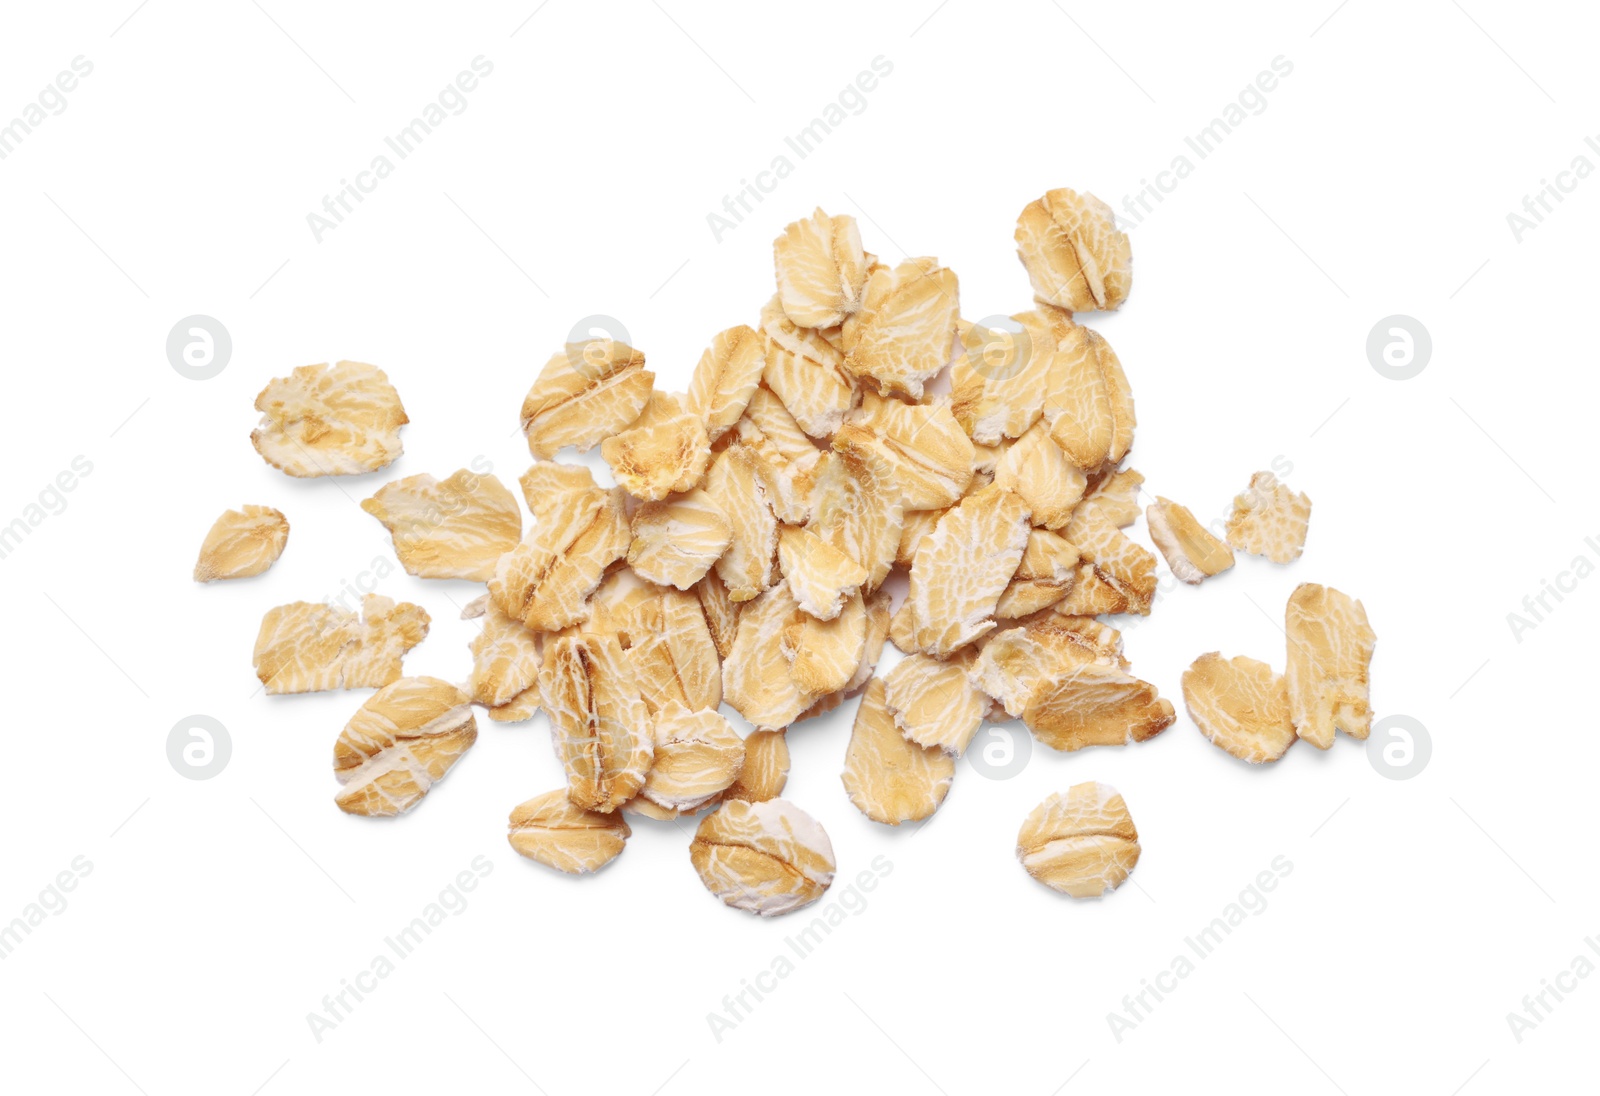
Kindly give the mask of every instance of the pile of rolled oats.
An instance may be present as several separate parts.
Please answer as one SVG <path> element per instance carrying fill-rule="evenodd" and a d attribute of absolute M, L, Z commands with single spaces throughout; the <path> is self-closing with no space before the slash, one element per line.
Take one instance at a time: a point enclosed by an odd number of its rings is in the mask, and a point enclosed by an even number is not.
<path fill-rule="evenodd" d="M 641 351 L 608 339 L 566 345 L 548 360 L 523 402 L 520 419 L 534 462 L 519 482 L 533 521 L 526 535 L 516 497 L 491 474 L 413 475 L 388 484 L 361 505 L 385 526 L 408 574 L 486 583 L 464 615 L 482 621 L 463 684 L 402 675 L 402 656 L 428 634 L 428 613 L 373 594 L 357 613 L 302 601 L 271 608 L 262 623 L 253 662 L 268 693 L 376 687 L 335 742 L 336 805 L 348 813 L 385 817 L 411 811 L 477 740 L 473 704 L 504 723 L 546 713 L 567 782 L 512 809 L 508 840 L 520 854 L 567 873 L 594 872 L 624 851 L 632 817 L 668 821 L 705 812 L 688 850 L 704 886 L 728 905 L 769 916 L 810 904 L 831 885 L 836 859 L 823 827 L 785 798 L 790 727 L 858 699 L 841 778 L 850 801 L 871 820 L 889 825 L 929 818 L 947 797 L 960 757 L 983 722 L 1016 719 L 1054 750 L 1144 742 L 1175 722 L 1174 706 L 1131 670 L 1109 616 L 1152 612 L 1157 556 L 1123 532 L 1138 518 L 1143 476 L 1124 466 L 1136 428 L 1131 386 L 1110 344 L 1073 314 L 1121 307 L 1132 284 L 1129 242 L 1102 201 L 1061 188 L 1026 206 L 1015 237 L 1035 298 L 1010 331 L 961 319 L 956 274 L 927 257 L 888 266 L 864 250 L 854 219 L 816 211 L 775 240 L 776 291 L 754 326 L 733 326 L 711 339 L 684 394 L 657 391 Z M 1276 761 L 1298 737 L 1326 750 L 1338 729 L 1365 738 L 1373 635 L 1359 601 L 1308 583 L 1289 600 L 1287 674 L 1248 658 L 1203 654 L 1182 677 L 1188 711 L 1208 740 L 1246 762 Z M 256 449 L 289 476 L 345 475 L 382 469 L 400 455 L 405 410 L 382 370 L 343 361 L 274 379 L 257 399 Z M 1023 822 L 1016 855 L 1036 880 L 1078 898 L 1118 887 L 1139 860 L 1138 832 L 1119 793 L 1089 782 L 1044 800 Z M 1301 555 L 1311 502 L 1262 472 L 1238 498 L 1221 541 L 1180 504 L 1159 497 L 1146 508 L 1150 535 L 1176 577 L 1194 584 L 1234 566 L 1234 549 L 1288 564 Z M 263 573 L 285 548 L 289 526 L 278 510 L 253 505 L 223 515 L 205 539 L 194 575 L 201 582 Z M 598 445 L 617 485 L 600 486 L 586 467 L 552 460 L 562 448 Z M 905 655 L 881 678 L 874 673 L 886 641 Z M 718 709 L 725 703 L 752 728 L 743 736 Z"/>

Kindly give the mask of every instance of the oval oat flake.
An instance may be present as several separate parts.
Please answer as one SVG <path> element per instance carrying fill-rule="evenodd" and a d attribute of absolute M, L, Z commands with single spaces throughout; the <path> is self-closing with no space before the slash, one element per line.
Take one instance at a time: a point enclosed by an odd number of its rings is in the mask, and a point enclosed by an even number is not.
<path fill-rule="evenodd" d="M 1030 875 L 1050 888 L 1077 898 L 1097 897 L 1120 886 L 1138 862 L 1140 854 L 1137 831 L 1122 796 L 1111 786 L 1089 781 L 1048 797 L 1027 816 L 1018 835 L 1017 856 Z"/>
<path fill-rule="evenodd" d="M 346 813 L 374 816 L 394 816 L 411 810 L 476 741 L 477 731 L 468 695 L 452 684 L 433 677 L 403 678 L 382 688 L 365 702 L 341 732 L 334 749 L 334 772 L 343 787 L 334 801 Z"/>
<path fill-rule="evenodd" d="M 529 800 L 514 808 L 509 817 L 508 840 L 514 850 L 523 856 L 568 874 L 580 874 L 596 871 L 620 855 L 632 830 L 619 814 L 604 814 L 579 807 L 571 802 L 565 789 L 557 789 Z"/>
<path fill-rule="evenodd" d="M 793 804 L 780 798 L 760 802 L 728 801 L 701 821 L 690 847 L 691 860 L 705 887 L 729 906 L 767 917 L 787 913 L 816 901 L 831 885 L 836 865 L 830 841 L 819 823 Z"/>

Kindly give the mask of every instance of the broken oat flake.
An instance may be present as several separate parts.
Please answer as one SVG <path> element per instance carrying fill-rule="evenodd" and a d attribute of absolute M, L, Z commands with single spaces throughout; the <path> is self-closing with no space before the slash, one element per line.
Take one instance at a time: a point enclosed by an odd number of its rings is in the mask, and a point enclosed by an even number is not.
<path fill-rule="evenodd" d="M 417 606 L 368 593 L 363 601 L 360 614 L 322 603 L 296 602 L 270 609 L 263 618 L 253 652 L 253 666 L 268 695 L 386 686 L 400 678 L 402 656 L 426 637 L 430 622 L 428 614 Z"/>

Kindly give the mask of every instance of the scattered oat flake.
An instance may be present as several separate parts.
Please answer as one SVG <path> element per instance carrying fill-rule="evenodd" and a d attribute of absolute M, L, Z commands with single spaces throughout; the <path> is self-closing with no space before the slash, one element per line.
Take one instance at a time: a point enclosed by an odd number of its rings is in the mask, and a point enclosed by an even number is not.
<path fill-rule="evenodd" d="M 685 406 L 684 396 L 656 391 L 650 398 L 641 414 L 628 428 L 605 439 L 601 446 L 603 457 L 610 466 L 617 483 L 635 497 L 647 501 L 658 501 L 672 493 L 689 491 L 700 484 L 710 460 L 709 438 L 702 420 Z"/>
<path fill-rule="evenodd" d="M 1154 555 L 1128 537 L 1095 511 L 1086 521 L 1073 523 L 1072 542 L 1079 550 L 1085 560 L 1092 564 L 1095 577 L 1115 591 L 1125 603 L 1119 608 L 1111 611 L 1149 615 L 1157 586 Z"/>
<path fill-rule="evenodd" d="M 1083 472 L 1073 464 L 1052 438 L 1042 418 L 1006 449 L 994 470 L 994 483 L 1017 494 L 1029 506 L 1033 525 L 1058 531 L 1067 525 L 1086 488 L 1087 480 Z"/>
<path fill-rule="evenodd" d="M 583 452 L 629 425 L 644 408 L 653 388 L 654 374 L 644 368 L 645 355 L 625 344 L 608 339 L 596 339 L 580 343 L 569 343 L 550 358 L 526 396 L 521 409 L 521 423 L 533 456 L 546 459 L 568 444 Z"/>
<path fill-rule="evenodd" d="M 476 741 L 477 731 L 468 696 L 454 685 L 432 677 L 411 677 L 391 682 L 365 701 L 340 734 L 334 749 L 334 773 L 343 787 L 334 800 L 345 813 L 388 817 L 410 811 Z"/>
<path fill-rule="evenodd" d="M 755 459 L 748 449 L 736 442 L 717 455 L 707 475 L 706 492 L 726 516 L 731 532 L 729 547 L 714 565 L 734 602 L 749 601 L 771 587 L 778 577 L 776 563 L 778 524 L 760 482 Z"/>
<path fill-rule="evenodd" d="M 627 657 L 634 669 L 643 699 L 652 713 L 658 713 L 674 702 L 691 710 L 716 707 L 722 700 L 721 666 L 718 653 L 696 594 L 660 586 L 653 596 L 639 600 L 627 625 Z"/>
<path fill-rule="evenodd" d="M 651 770 L 640 794 L 662 808 L 681 811 L 695 809 L 709 802 L 730 787 L 739 777 L 745 761 L 744 743 L 727 719 L 713 709 L 692 710 L 673 701 L 658 712 L 655 724 L 655 752 Z"/>
<path fill-rule="evenodd" d="M 785 653 L 784 632 L 802 614 L 786 583 L 781 582 L 741 608 L 735 638 L 722 667 L 724 700 L 758 730 L 787 728 L 817 697 L 799 686 L 790 672 L 790 660 Z"/>
<path fill-rule="evenodd" d="M 724 800 L 740 800 L 756 802 L 774 799 L 781 795 L 785 787 L 790 762 L 785 730 L 752 731 L 743 741 L 744 760 L 738 779 L 723 794 Z"/>
<path fill-rule="evenodd" d="M 431 619 L 421 607 L 369 593 L 364 599 L 360 614 L 326 603 L 295 602 L 270 609 L 264 616 L 254 648 L 253 666 L 269 695 L 387 686 L 401 677 L 402 656 L 426 637 Z"/>
<path fill-rule="evenodd" d="M 589 616 L 577 630 L 617 636 L 625 648 L 631 643 L 637 615 L 641 607 L 658 596 L 661 587 L 644 579 L 627 567 L 615 566 L 608 570 L 588 602 Z M 572 633 L 570 628 L 561 634 Z"/>
<path fill-rule="evenodd" d="M 615 812 L 607 814 L 586 810 L 572 803 L 565 789 L 557 789 L 524 802 L 512 810 L 509 820 L 508 841 L 518 854 L 565 873 L 580 874 L 596 871 L 620 855 L 631 832 L 627 822 Z"/>
<path fill-rule="evenodd" d="M 1091 478 L 1082 501 L 1074 511 L 1073 520 L 1062 533 L 1070 540 L 1083 522 L 1097 515 L 1119 529 L 1134 523 L 1140 514 L 1138 498 L 1144 481 L 1143 475 L 1132 468 L 1105 472 Z"/>
<path fill-rule="evenodd" d="M 950 508 L 925 510 L 909 510 L 904 512 L 900 538 L 894 561 L 898 565 L 909 567 L 914 559 L 916 550 L 925 536 L 933 531 L 939 521 Z"/>
<path fill-rule="evenodd" d="M 395 389 L 380 368 L 352 361 L 341 361 L 334 365 L 311 365 L 295 368 L 289 377 L 273 379 L 256 398 L 255 408 L 262 413 L 261 423 L 251 436 L 256 449 L 269 464 L 294 477 L 359 474 L 384 468 L 403 452 L 398 429 L 409 421 Z"/>
<path fill-rule="evenodd" d="M 841 612 L 833 619 L 825 621 L 799 610 L 782 631 L 780 643 L 784 658 L 788 661 L 790 675 L 798 689 L 808 696 L 815 697 L 842 690 L 855 674 L 861 662 L 865 648 L 867 616 L 863 596 L 857 591 L 848 597 Z"/>
<path fill-rule="evenodd" d="M 932 816 L 944 799 L 954 778 L 955 759 L 942 749 L 925 747 L 904 738 L 885 702 L 886 689 L 883 679 L 873 678 L 861 699 L 846 754 L 842 780 L 851 802 L 871 820 L 891 826 Z"/>
<path fill-rule="evenodd" d="M 491 718 L 512 723 L 530 717 L 538 708 L 538 673 L 540 665 L 538 637 L 517 620 L 490 605 L 483 617 L 483 628 L 468 646 L 473 656 L 473 668 L 467 688 L 474 702 L 491 709 L 501 709 L 516 703 L 516 708 L 500 715 L 520 714 L 520 719 L 499 719 L 491 712 Z"/>
<path fill-rule="evenodd" d="M 1307 496 L 1294 492 L 1269 472 L 1259 472 L 1252 476 L 1248 489 L 1234 498 L 1233 510 L 1226 527 L 1227 544 L 1238 550 L 1265 557 L 1275 563 L 1286 564 L 1299 559 L 1304 546 L 1312 503 Z"/>
<path fill-rule="evenodd" d="M 1137 832 L 1122 796 L 1109 786 L 1089 781 L 1048 797 L 1029 814 L 1018 834 L 1017 855 L 1029 874 L 1048 887 L 1076 898 L 1098 897 L 1122 885 L 1137 863 L 1141 852 Z"/>
<path fill-rule="evenodd" d="M 823 455 L 770 388 L 763 385 L 757 388 L 736 427 L 738 441 L 750 454 L 768 502 L 779 520 L 792 524 L 802 524 L 810 518 L 816 468 Z"/>
<path fill-rule="evenodd" d="M 1131 396 L 1125 406 L 1129 421 L 1120 423 L 1117 411 L 1123 393 L 1114 391 L 1115 384 L 1127 385 L 1119 363 L 1105 340 L 1091 329 L 1074 325 L 1066 337 L 1062 339 L 1052 360 L 1044 413 L 1051 437 L 1073 465 L 1085 472 L 1094 472 L 1107 463 L 1116 464 L 1126 452 L 1132 437 Z"/>
<path fill-rule="evenodd" d="M 1204 735 L 1215 745 L 1239 759 L 1255 764 L 1278 760 L 1297 739 L 1290 717 L 1286 680 L 1265 663 L 1241 656 L 1228 660 L 1215 651 L 1201 656 L 1182 675 L 1182 690 L 1189 714 Z"/>
<path fill-rule="evenodd" d="M 518 480 L 530 512 L 538 518 L 554 504 L 573 493 L 596 489 L 597 486 L 589 469 L 582 465 L 562 463 L 549 460 L 536 460 Z"/>
<path fill-rule="evenodd" d="M 831 844 L 821 825 L 795 805 L 781 798 L 752 803 L 731 799 L 701 821 L 690 848 L 692 864 L 708 890 L 729 906 L 764 916 L 782 915 L 818 900 L 831 884 L 836 864 Z"/>
<path fill-rule="evenodd" d="M 558 636 L 547 645 L 539 679 L 544 706 L 549 715 L 558 756 L 568 777 L 568 796 L 580 807 L 609 814 L 641 790 L 651 766 L 654 748 L 652 723 L 632 670 L 617 639 L 611 635 Z"/>
<path fill-rule="evenodd" d="M 688 410 L 702 420 L 711 442 L 718 440 L 739 420 L 758 385 L 766 366 L 766 343 L 763 337 L 747 325 L 737 325 L 718 334 L 703 354 L 693 374 L 687 399 Z"/>
<path fill-rule="evenodd" d="M 920 545 L 910 571 L 909 591 L 902 611 L 907 611 L 915 651 L 943 658 L 996 627 L 991 615 L 1020 561 L 1030 533 L 1028 506 L 1014 494 L 993 485 L 969 496 L 949 511 Z"/>
<path fill-rule="evenodd" d="M 903 516 L 900 490 L 893 478 L 892 469 L 879 453 L 852 442 L 848 432 L 843 432 L 834 442 L 834 450 L 818 465 L 812 517 L 807 527 L 867 569 L 866 591 L 874 590 L 885 580 L 898 552 Z"/>
<path fill-rule="evenodd" d="M 221 515 L 206 534 L 193 573 L 194 581 L 205 583 L 220 580 L 255 576 L 268 570 L 283 552 L 289 533 L 289 524 L 282 513 L 274 508 L 256 505 L 246 505 L 240 510 L 230 510 Z"/>
<path fill-rule="evenodd" d="M 1048 371 L 1055 352 L 1056 337 L 1047 333 L 1041 337 L 1017 315 L 1011 318 L 1022 330 L 959 322 L 957 354 L 950 368 L 952 414 L 978 446 L 995 446 L 1010 438 L 1019 437 L 1039 419 L 1048 389 Z"/>
<path fill-rule="evenodd" d="M 1093 745 L 1123 745 L 1148 740 L 1170 725 L 1176 717 L 1171 703 L 1160 697 L 1155 686 L 1116 668 L 1087 662 L 1067 669 L 1057 679 L 1046 682 L 1030 696 L 1021 718 L 1040 741 L 1054 749 L 1068 752 Z"/>
<path fill-rule="evenodd" d="M 1017 569 L 997 603 L 994 614 L 998 620 L 1021 618 L 1054 606 L 1069 595 L 1077 576 L 1080 554 L 1076 547 L 1059 535 L 1046 529 L 1034 528 L 1030 532 L 1026 548 Z"/>
<path fill-rule="evenodd" d="M 1122 657 L 1120 632 L 1091 618 L 1075 618 L 1046 614 L 986 636 L 971 674 L 974 685 L 1001 705 L 1008 716 L 1021 717 L 1034 696 L 1073 667 L 1089 663 L 1108 668 L 1126 669 L 1126 662 Z"/>
<path fill-rule="evenodd" d="M 691 492 L 644 504 L 633 514 L 627 563 L 639 576 L 652 582 L 687 590 L 702 579 L 727 549 L 731 541 L 731 527 L 722 509 L 704 489 L 698 488 Z"/>
<path fill-rule="evenodd" d="M 725 586 L 715 572 L 711 571 L 695 585 L 694 591 L 700 603 L 701 610 L 719 657 L 726 660 L 734 642 L 739 614 L 739 605 L 732 601 Z"/>
<path fill-rule="evenodd" d="M 586 619 L 588 612 L 587 600 L 611 563 L 627 554 L 630 532 L 622 489 L 597 489 L 569 491 L 548 499 L 528 535 L 514 548 L 500 557 L 488 582 L 489 593 L 500 610 L 538 631 L 555 631 Z"/>
<path fill-rule="evenodd" d="M 1361 602 L 1331 587 L 1308 583 L 1296 587 L 1286 606 L 1285 629 L 1288 640 L 1286 681 L 1290 716 L 1298 736 L 1320 749 L 1330 749 L 1337 729 L 1359 740 L 1368 738 L 1372 718 L 1369 670 L 1376 639 Z"/>
<path fill-rule="evenodd" d="M 1157 501 L 1146 508 L 1147 522 L 1151 538 L 1162 553 L 1174 575 L 1185 583 L 1196 584 L 1234 566 L 1234 556 L 1228 546 L 1205 529 L 1188 509 L 1159 495 Z"/>
<path fill-rule="evenodd" d="M 1131 284 L 1131 250 L 1128 236 L 1116 228 L 1113 210 L 1093 195 L 1063 188 L 1050 191 L 1021 211 L 1015 232 L 1018 254 L 1029 275 L 1037 300 L 1069 311 L 1116 310 L 1124 302 Z"/>
<path fill-rule="evenodd" d="M 521 512 L 514 496 L 495 476 L 461 469 L 442 482 L 427 474 L 413 475 L 386 485 L 361 503 L 361 508 L 375 517 L 389 530 L 399 560 L 408 573 L 422 578 L 454 578 L 485 582 L 492 575 L 498 558 L 515 547 L 521 538 Z"/>
<path fill-rule="evenodd" d="M 868 266 L 854 218 L 845 215 L 830 217 L 818 207 L 810 218 L 791 223 L 774 242 L 775 271 L 779 297 L 785 314 L 798 326 L 812 328 L 833 327 L 860 309 Z"/>
<path fill-rule="evenodd" d="M 892 269 L 879 269 L 867 280 L 862 307 L 843 324 L 844 371 L 851 376 L 874 383 L 882 393 L 921 400 L 925 383 L 949 363 L 958 322 L 958 287 L 956 275 L 933 258 L 913 258 Z"/>
<path fill-rule="evenodd" d="M 910 742 L 922 747 L 939 749 L 955 757 L 961 756 L 977 731 L 988 708 L 987 700 L 969 681 L 969 672 L 974 661 L 971 650 L 960 653 L 949 661 L 941 661 L 921 655 L 910 655 L 894 666 L 884 678 L 885 701 L 896 728 Z"/>
<path fill-rule="evenodd" d="M 901 492 L 905 509 L 938 509 L 957 503 L 971 482 L 975 452 L 973 443 L 956 421 L 945 398 L 917 406 L 868 392 L 863 395 L 861 406 L 848 415 L 840 433 L 847 432 L 860 446 L 875 449 L 886 461 Z"/>
<path fill-rule="evenodd" d="M 491 721 L 502 723 L 519 723 L 530 719 L 539 712 L 541 705 L 541 694 L 537 687 L 526 689 L 509 702 L 501 706 L 487 709 L 486 713 Z"/>
<path fill-rule="evenodd" d="M 806 529 L 787 525 L 780 529 L 778 547 L 780 569 L 801 609 L 820 620 L 832 620 L 840 614 L 848 597 L 860 589 L 867 576 L 866 569 L 843 552 Z"/>
<path fill-rule="evenodd" d="M 761 312 L 762 333 L 767 337 L 766 364 L 762 379 L 781 401 L 806 433 L 815 438 L 824 438 L 835 432 L 856 399 L 856 391 L 844 369 L 844 355 L 817 329 L 797 327 L 784 313 L 778 298 L 774 297 Z"/>

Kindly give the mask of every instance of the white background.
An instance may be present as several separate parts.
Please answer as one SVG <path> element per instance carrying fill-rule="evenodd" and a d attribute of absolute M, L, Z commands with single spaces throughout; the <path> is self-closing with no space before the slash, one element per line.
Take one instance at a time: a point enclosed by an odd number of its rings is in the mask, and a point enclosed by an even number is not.
<path fill-rule="evenodd" d="M 1586 980 L 1518 1043 L 1506 1019 L 1600 934 L 1592 807 L 1594 612 L 1600 581 L 1585 580 L 1518 642 L 1505 620 L 1600 535 L 1592 497 L 1596 179 L 1587 179 L 1519 243 L 1505 219 L 1598 133 L 1593 17 L 1575 5 L 1428 2 L 1105 6 L 1076 3 L 544 4 L 374 5 L 124 2 L 7 6 L 0 34 L 0 121 L 18 113 L 79 54 L 94 72 L 0 164 L 5 384 L 3 525 L 81 454 L 94 469 L 0 566 L 9 705 L 0 922 L 18 915 L 78 855 L 94 867 L 0 966 L 1 1086 L 14 1092 L 653 1091 L 1156 1092 L 1206 1076 L 1239 1092 L 1486 1093 L 1574 1087 L 1600 1006 L 1600 977 Z M 511 806 L 560 782 L 544 722 L 496 725 L 412 816 L 376 823 L 336 811 L 329 749 L 365 693 L 259 696 L 249 654 L 261 613 L 278 602 L 329 597 L 392 549 L 357 501 L 402 474 L 447 474 L 481 455 L 510 484 L 529 461 L 515 419 L 534 372 L 583 315 L 618 316 L 666 388 L 681 388 L 711 335 L 754 317 L 772 290 L 771 238 L 816 205 L 858 217 L 867 247 L 889 260 L 933 254 L 957 271 L 968 319 L 1030 307 L 1010 233 L 1022 205 L 1054 186 L 1091 190 L 1118 207 L 1281 54 L 1294 72 L 1136 229 L 1132 298 L 1116 316 L 1085 315 L 1120 352 L 1139 403 L 1132 467 L 1209 521 L 1274 457 L 1316 505 L 1304 558 L 1284 569 L 1251 557 L 1204 587 L 1169 589 L 1125 640 L 1135 670 L 1180 704 L 1179 722 L 1149 744 L 1060 756 L 1040 747 L 1017 778 L 992 782 L 962 763 L 948 801 L 922 832 L 894 832 L 857 814 L 838 781 L 853 706 L 794 730 L 788 796 L 825 824 L 846 881 L 882 855 L 894 866 L 866 903 L 719 1043 L 707 1023 L 808 919 L 759 920 L 719 905 L 689 868 L 686 828 L 640 822 L 622 858 L 598 876 L 574 881 L 516 857 L 502 837 Z M 1417 778 L 1385 780 L 1349 738 L 1252 770 L 1208 745 L 1181 711 L 1180 672 L 1201 651 L 1282 661 L 1281 605 L 1299 581 L 1328 582 L 1363 599 L 1375 628 L 1374 707 L 1427 725 L 1434 756 Z M 249 444 L 255 392 L 296 365 L 345 357 L 383 366 L 411 414 L 399 462 L 358 480 L 294 481 L 265 466 Z M 1011 851 L 1021 818 L 1046 794 L 1092 778 L 1123 791 L 1144 841 L 1133 882 L 1100 902 L 1070 902 L 1028 879 Z M 480 54 L 494 72 L 345 222 L 317 243 L 305 219 Z M 319 1043 L 305 1019 L 480 854 L 494 867 L 455 915 Z M 1279 855 L 1294 865 L 1267 905 L 1118 1043 L 1106 1020 Z M 294 527 L 285 555 L 263 578 L 200 588 L 188 574 L 210 521 L 244 502 L 281 507 Z M 705 219 L 881 54 L 894 71 L 742 224 L 716 241 Z M 428 608 L 434 628 L 406 671 L 464 679 L 474 624 L 455 619 L 474 587 L 411 579 L 396 568 L 379 589 Z M 235 347 L 220 377 L 191 382 L 166 362 L 168 329 L 195 312 L 221 319 Z M 1428 326 L 1434 357 L 1415 380 L 1386 380 L 1367 361 L 1368 330 L 1396 312 Z M 227 725 L 234 754 L 214 780 L 184 780 L 165 755 L 171 725 L 198 712 Z"/>

